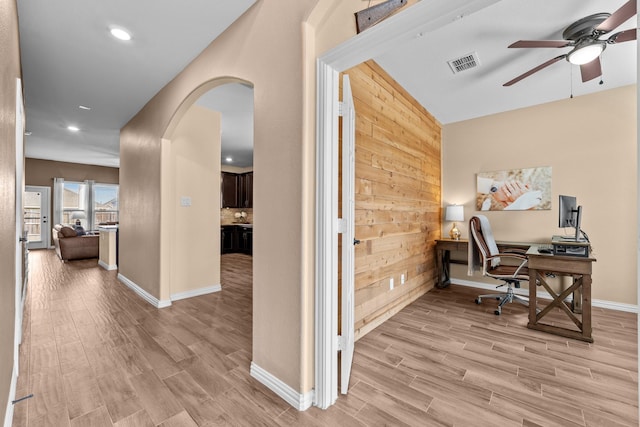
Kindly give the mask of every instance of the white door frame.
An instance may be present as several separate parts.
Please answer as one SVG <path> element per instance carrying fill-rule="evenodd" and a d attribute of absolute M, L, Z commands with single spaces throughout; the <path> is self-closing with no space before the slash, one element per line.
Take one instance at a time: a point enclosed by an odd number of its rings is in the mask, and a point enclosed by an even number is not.
<path fill-rule="evenodd" d="M 51 247 L 51 239 L 50 241 L 51 229 L 50 209 L 51 205 L 50 187 L 44 186 L 34 186 L 26 185 L 24 191 L 27 192 L 41 192 L 41 218 L 40 222 L 41 226 L 41 239 L 42 243 L 34 246 L 29 241 L 28 245 L 29 249 L 45 249 Z"/>
<path fill-rule="evenodd" d="M 496 0 L 422 0 L 409 8 L 364 31 L 320 56 L 317 61 L 316 158 L 316 264 L 315 321 L 315 382 L 314 405 L 324 409 L 334 404 L 338 396 L 338 373 L 337 354 L 338 348 L 337 325 L 338 301 L 337 295 L 338 249 L 337 241 L 338 229 L 338 103 L 339 73 L 379 55 L 400 44 L 409 42 L 418 35 L 428 33 L 500 1 Z"/>

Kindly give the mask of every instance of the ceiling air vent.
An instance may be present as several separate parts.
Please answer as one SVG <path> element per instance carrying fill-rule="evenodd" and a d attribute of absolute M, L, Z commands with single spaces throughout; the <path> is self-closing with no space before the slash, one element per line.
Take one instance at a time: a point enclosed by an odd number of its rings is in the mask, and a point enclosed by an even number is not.
<path fill-rule="evenodd" d="M 464 56 L 448 61 L 449 65 L 454 74 L 467 70 L 478 67 L 480 63 L 478 56 L 476 52 L 473 52 Z"/>

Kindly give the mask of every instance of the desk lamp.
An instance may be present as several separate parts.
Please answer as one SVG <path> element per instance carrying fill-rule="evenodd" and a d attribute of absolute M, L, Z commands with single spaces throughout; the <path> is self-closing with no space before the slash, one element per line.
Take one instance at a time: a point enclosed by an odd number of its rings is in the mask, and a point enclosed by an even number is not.
<path fill-rule="evenodd" d="M 459 240 L 461 235 L 460 231 L 457 227 L 456 221 L 464 221 L 464 209 L 462 205 L 450 205 L 446 207 L 445 216 L 445 221 L 453 221 L 453 226 L 449 233 L 451 238 L 455 240 Z"/>
<path fill-rule="evenodd" d="M 76 220 L 75 225 L 77 226 L 81 226 L 81 219 L 86 219 L 86 216 L 84 212 L 80 211 L 76 211 L 72 212 L 70 217 L 73 221 L 74 218 Z"/>

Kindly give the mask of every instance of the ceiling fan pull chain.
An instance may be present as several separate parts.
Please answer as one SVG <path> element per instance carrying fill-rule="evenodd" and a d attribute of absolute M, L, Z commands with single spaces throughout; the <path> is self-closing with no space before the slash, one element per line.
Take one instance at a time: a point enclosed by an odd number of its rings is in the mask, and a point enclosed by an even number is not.
<path fill-rule="evenodd" d="M 570 99 L 573 99 L 573 64 L 570 64 Z"/>

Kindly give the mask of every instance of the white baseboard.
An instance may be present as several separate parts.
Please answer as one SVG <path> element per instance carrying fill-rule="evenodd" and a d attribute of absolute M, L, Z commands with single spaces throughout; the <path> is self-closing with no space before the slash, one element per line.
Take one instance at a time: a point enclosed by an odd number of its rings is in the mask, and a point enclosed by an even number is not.
<path fill-rule="evenodd" d="M 222 291 L 222 289 L 220 284 L 210 286 L 206 287 L 188 291 L 172 294 L 170 295 L 171 301 L 175 301 L 199 296 L 213 293 Z"/>
<path fill-rule="evenodd" d="M 251 376 L 260 382 L 271 390 L 297 410 L 303 411 L 311 407 L 313 400 L 313 390 L 303 394 L 299 393 L 276 377 L 252 362 L 251 364 L 250 371 Z"/>
<path fill-rule="evenodd" d="M 592 307 L 597 307 L 638 314 L 638 305 L 627 304 L 604 300 L 592 299 Z M 452 278 L 450 283 L 458 285 L 484 289 L 492 291 L 496 291 L 496 285 L 454 278 Z M 550 293 L 538 290 L 537 295 L 539 298 L 552 300 Z M 529 296 L 528 289 L 514 289 L 514 293 L 518 295 Z"/>
<path fill-rule="evenodd" d="M 16 397 L 16 393 L 18 372 L 15 368 L 16 365 L 14 363 L 14 367 L 11 381 L 10 388 L 5 416 L 4 423 L 4 427 L 11 427 L 13 422 L 14 406 L 13 402 Z"/>
<path fill-rule="evenodd" d="M 98 263 L 100 266 L 107 270 L 112 271 L 110 270 L 115 270 L 117 269 L 117 265 L 110 265 L 106 263 L 101 260 L 99 260 Z"/>
<path fill-rule="evenodd" d="M 157 308 L 163 308 L 167 307 L 171 305 L 171 300 L 160 300 L 155 297 L 126 277 L 119 273 L 117 276 L 118 280 L 119 280 L 145 300 Z"/>

